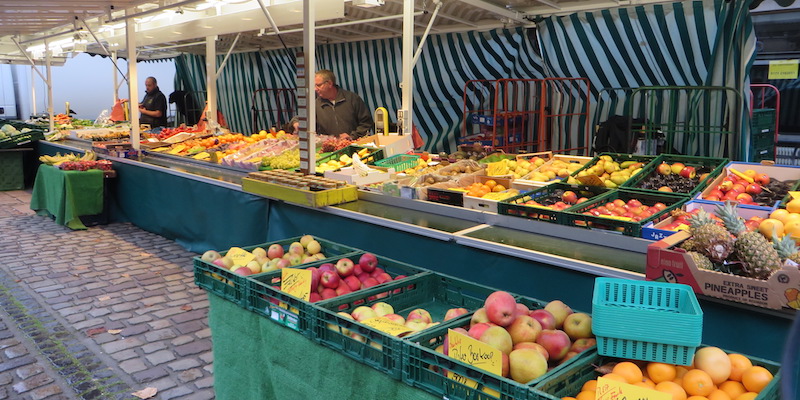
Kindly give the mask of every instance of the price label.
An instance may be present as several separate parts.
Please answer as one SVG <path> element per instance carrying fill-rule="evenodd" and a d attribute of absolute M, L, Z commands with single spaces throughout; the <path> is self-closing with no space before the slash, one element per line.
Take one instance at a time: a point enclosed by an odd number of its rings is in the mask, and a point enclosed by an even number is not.
<path fill-rule="evenodd" d="M 395 336 L 399 336 L 412 330 L 405 326 L 397 323 L 385 317 L 375 317 L 361 321 L 363 324 L 386 333 Z"/>
<path fill-rule="evenodd" d="M 308 301 L 310 297 L 312 272 L 308 270 L 304 269 L 283 268 L 281 278 L 281 290 L 286 293 L 295 297 Z"/>
<path fill-rule="evenodd" d="M 800 199 L 800 191 L 788 191 L 789 194 L 793 200 L 796 199 Z"/>
<path fill-rule="evenodd" d="M 245 250 L 238 247 L 231 247 L 228 251 L 226 255 L 232 259 L 235 265 L 240 266 L 244 266 L 255 258 L 253 254 Z"/>
<path fill-rule="evenodd" d="M 599 377 L 595 394 L 595 400 L 623 400 L 627 399 L 644 400 L 672 400 L 671 394 L 637 386 L 601 377 Z"/>
<path fill-rule="evenodd" d="M 485 371 L 498 375 L 502 375 L 502 352 L 494 347 L 468 336 L 452 330 L 448 330 L 448 356 Z"/>
<path fill-rule="evenodd" d="M 769 80 L 778 79 L 791 79 L 793 80 L 798 78 L 798 59 L 792 60 L 774 60 L 769 62 L 768 77 Z"/>

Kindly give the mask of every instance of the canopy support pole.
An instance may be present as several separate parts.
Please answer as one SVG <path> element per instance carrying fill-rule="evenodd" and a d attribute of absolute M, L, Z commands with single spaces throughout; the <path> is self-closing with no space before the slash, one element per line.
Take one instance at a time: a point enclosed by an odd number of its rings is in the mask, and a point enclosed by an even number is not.
<path fill-rule="evenodd" d="M 140 148 L 140 133 L 138 104 L 138 79 L 136 51 L 135 22 L 132 18 L 126 20 L 126 36 L 128 59 L 127 65 L 128 67 L 128 75 L 129 99 L 128 104 L 129 108 L 130 130 L 131 141 L 134 149 L 138 151 Z"/>

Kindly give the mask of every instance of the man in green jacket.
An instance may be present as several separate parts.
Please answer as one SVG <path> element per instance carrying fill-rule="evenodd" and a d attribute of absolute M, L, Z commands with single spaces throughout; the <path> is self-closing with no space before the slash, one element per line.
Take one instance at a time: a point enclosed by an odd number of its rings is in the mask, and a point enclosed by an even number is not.
<path fill-rule="evenodd" d="M 371 112 L 361 98 L 356 94 L 336 85 L 336 78 L 331 70 L 318 70 L 315 75 L 315 90 L 317 95 L 316 110 L 316 117 L 317 133 L 349 138 L 353 140 L 367 135 L 374 130 L 374 123 Z"/>

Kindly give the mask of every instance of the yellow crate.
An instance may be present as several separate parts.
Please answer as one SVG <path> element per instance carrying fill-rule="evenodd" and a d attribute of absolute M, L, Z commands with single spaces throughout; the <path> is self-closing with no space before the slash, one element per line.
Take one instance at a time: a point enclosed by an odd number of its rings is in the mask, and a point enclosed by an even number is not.
<path fill-rule="evenodd" d="M 292 203 L 316 207 L 339 204 L 358 200 L 357 187 L 352 185 L 348 185 L 342 188 L 317 191 L 304 190 L 257 180 L 248 178 L 242 178 L 242 189 L 247 192 Z"/>

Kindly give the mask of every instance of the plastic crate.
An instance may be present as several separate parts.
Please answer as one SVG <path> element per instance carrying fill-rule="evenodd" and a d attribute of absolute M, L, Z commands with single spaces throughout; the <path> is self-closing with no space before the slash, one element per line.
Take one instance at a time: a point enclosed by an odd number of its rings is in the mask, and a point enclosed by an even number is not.
<path fill-rule="evenodd" d="M 501 201 L 498 205 L 498 213 L 500 214 L 520 217 L 528 219 L 539 220 L 556 223 L 560 222 L 562 213 L 561 211 L 530 205 L 525 205 L 525 202 L 539 199 L 551 194 L 557 190 L 574 191 L 579 197 L 584 197 L 591 199 L 604 193 L 610 190 L 603 187 L 580 185 L 572 185 L 556 182 L 530 192 L 523 193 L 517 196 Z"/>
<path fill-rule="evenodd" d="M 692 288 L 687 285 L 659 282 L 639 281 L 611 278 L 596 278 L 592 304 L 592 328 L 598 341 L 598 352 L 602 355 L 641 360 L 684 365 L 690 365 L 696 347 L 701 344 L 703 314 Z"/>
<path fill-rule="evenodd" d="M 356 292 L 352 294 L 320 302 L 314 327 L 316 339 L 326 346 L 336 350 L 387 374 L 399 380 L 401 376 L 403 339 L 363 325 L 335 313 L 342 311 L 350 313 L 359 306 L 371 306 L 378 302 L 385 302 L 393 306 L 395 313 L 405 317 L 414 309 L 421 308 L 429 312 L 434 322 L 441 322 L 449 308 L 465 308 L 469 311 L 461 318 L 468 318 L 472 312 L 483 306 L 486 298 L 496 290 L 488 287 L 441 274 L 427 273 L 422 275 L 391 284 L 388 288 L 373 288 Z M 357 334 L 364 338 L 364 342 L 356 340 L 346 334 L 348 331 Z M 416 333 L 405 338 L 413 337 Z"/>
<path fill-rule="evenodd" d="M 581 172 L 593 167 L 600 160 L 602 156 L 610 156 L 615 161 L 621 163 L 627 161 L 643 162 L 642 170 L 646 169 L 651 163 L 655 160 L 656 156 L 646 155 L 637 155 L 617 153 L 601 153 L 588 162 L 581 168 L 572 173 L 571 176 L 576 177 L 576 179 Z"/>
<path fill-rule="evenodd" d="M 311 303 L 285 293 L 280 290 L 281 271 L 273 271 L 266 273 L 252 276 L 248 280 L 246 297 L 249 309 L 256 313 L 267 317 L 278 323 L 297 331 L 313 340 L 317 340 L 314 334 L 314 322 L 316 318 L 316 309 Z M 394 279 L 401 275 L 410 276 L 425 272 L 426 270 L 390 259 L 378 256 L 378 265 Z M 329 260 L 306 264 L 293 268 L 303 268 L 318 267 L 327 262 L 337 262 L 329 259 Z M 359 252 L 344 254 L 340 257 L 347 257 L 357 263 L 359 258 L 365 252 Z M 387 284 L 381 284 L 374 288 L 385 288 Z M 352 293 L 360 293 L 360 290 Z"/>
<path fill-rule="evenodd" d="M 316 161 L 316 165 L 318 166 L 323 163 L 333 160 L 338 160 L 341 156 L 346 154 L 349 158 L 354 154 L 363 149 L 368 149 L 367 156 L 360 158 L 365 163 L 372 163 L 383 159 L 383 149 L 353 145 L 348 145 L 348 146 L 320 157 Z M 351 163 L 349 163 L 341 166 L 344 167 L 351 165 Z"/>
<path fill-rule="evenodd" d="M 610 191 L 591 200 L 575 205 L 562 213 L 561 223 L 570 226 L 576 226 L 591 229 L 598 229 L 616 232 L 629 236 L 640 237 L 643 226 L 650 222 L 656 222 L 668 216 L 671 210 L 681 207 L 690 198 L 688 197 L 661 192 L 650 193 L 638 191 L 619 189 Z M 588 214 L 589 210 L 617 199 L 627 202 L 632 199 L 637 199 L 644 205 L 652 206 L 659 202 L 667 205 L 665 209 L 647 218 L 637 221 L 615 217 L 607 217 Z"/>
<path fill-rule="evenodd" d="M 776 113 L 775 109 L 770 108 L 756 109 L 752 111 L 751 122 L 752 135 L 768 133 L 772 134 L 774 136 Z"/>
<path fill-rule="evenodd" d="M 23 156 L 23 151 L 16 151 L 10 150 L 8 151 L 0 151 L 0 174 L 0 191 L 17 190 L 24 189 L 24 179 Z"/>
<path fill-rule="evenodd" d="M 421 157 L 417 155 L 397 154 L 392 156 L 385 159 L 375 161 L 374 165 L 385 168 L 393 168 L 397 172 L 401 172 L 407 169 L 412 168 L 417 165 L 417 160 Z"/>
<path fill-rule="evenodd" d="M 468 328 L 469 321 L 456 319 L 409 338 L 405 347 L 405 364 L 403 368 L 403 381 L 409 385 L 426 391 L 439 398 L 454 399 L 487 400 L 537 399 L 531 387 L 556 371 L 566 368 L 577 360 L 594 353 L 594 348 L 585 351 L 554 368 L 546 374 L 526 384 L 519 383 L 511 379 L 496 375 L 449 357 L 435 350 L 438 346 L 442 345 L 449 329 L 460 327 Z M 448 378 L 444 371 L 451 371 L 477 382 L 477 387 L 474 388 L 466 384 Z M 546 303 L 538 300 L 519 296 L 516 300 L 532 309 L 542 309 Z M 493 390 L 498 396 L 490 394 Z"/>
<path fill-rule="evenodd" d="M 202 260 L 199 255 L 193 258 L 195 283 L 198 286 L 223 298 L 233 302 L 247 309 L 246 287 L 247 277 L 235 273 Z M 344 254 L 354 253 L 357 249 L 316 237 L 315 238 L 321 245 L 321 252 L 329 259 Z M 288 251 L 290 244 L 294 242 L 299 242 L 300 236 L 279 241 L 244 247 L 244 250 L 251 251 L 257 247 L 261 247 L 266 250 L 271 244 L 279 244 L 283 246 L 285 251 Z M 226 255 L 228 251 L 223 251 L 221 255 Z"/>
<path fill-rule="evenodd" d="M 661 154 L 645 168 L 622 185 L 621 187 L 629 189 L 653 193 L 659 191 L 656 189 L 646 189 L 641 187 L 645 180 L 658 174 L 657 167 L 663 163 L 672 164 L 678 162 L 682 163 L 686 166 L 690 166 L 696 168 L 696 185 L 690 190 L 686 192 L 672 192 L 672 193 L 689 196 L 693 196 L 704 189 L 723 171 L 725 166 L 728 162 L 728 158 L 714 158 L 689 156 L 669 154 Z M 709 174 L 702 179 L 700 178 L 704 172 Z"/>
<path fill-rule="evenodd" d="M 586 357 L 582 357 L 568 367 L 552 373 L 533 387 L 535 398 L 543 400 L 560 400 L 565 397 L 574 397 L 580 393 L 582 387 L 587 381 L 595 379 L 603 375 L 597 372 L 597 367 L 612 362 L 624 361 L 617 358 L 604 356 L 594 353 Z M 747 356 L 755 366 L 762 366 L 769 370 L 776 377 L 757 395 L 756 400 L 780 400 L 779 388 L 780 376 L 780 366 L 773 362 L 753 357 Z"/>

